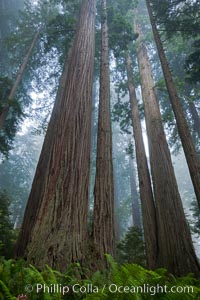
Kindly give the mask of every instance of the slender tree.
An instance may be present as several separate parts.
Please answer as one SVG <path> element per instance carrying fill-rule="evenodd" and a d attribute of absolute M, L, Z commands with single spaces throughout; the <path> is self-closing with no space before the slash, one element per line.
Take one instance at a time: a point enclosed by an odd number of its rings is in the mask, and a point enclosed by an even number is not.
<path fill-rule="evenodd" d="M 16 92 L 22 79 L 22 75 L 23 76 L 30 58 L 33 50 L 35 46 L 39 36 L 41 28 L 39 28 L 37 32 L 35 34 L 30 47 L 27 53 L 19 70 L 17 74 L 16 79 L 8 97 L 7 103 L 6 104 L 0 112 L 0 130 L 1 130 L 8 115 L 10 107 L 12 106 L 12 101 L 14 98 Z"/>
<path fill-rule="evenodd" d="M 116 137 L 115 139 L 113 134 L 113 167 L 114 185 L 114 212 L 115 236 L 115 241 L 117 244 L 120 240 L 121 236 L 121 231 L 120 212 L 120 207 L 119 190 L 119 183 L 118 168 L 117 154 L 115 150 L 117 146 L 116 143 Z"/>
<path fill-rule="evenodd" d="M 200 161 L 195 149 L 188 125 L 186 120 L 184 114 L 180 101 L 169 66 L 167 61 L 162 43 L 157 29 L 152 10 L 151 5 L 149 0 L 146 0 L 146 2 L 153 31 L 154 36 L 158 51 L 164 75 L 169 96 L 172 106 L 176 120 L 178 130 L 187 162 L 190 174 L 193 184 L 197 200 L 200 208 Z"/>
<path fill-rule="evenodd" d="M 16 21 L 18 17 L 19 10 L 22 10 L 24 1 L 22 0 L 10 0 L 8 1 L 4 0 L 0 0 L 0 12 L 1 16 L 0 21 L 0 35 L 1 39 L 0 50 L 0 72 L 1 76 L 6 76 L 11 77 L 12 72 L 11 70 L 13 66 L 10 63 L 9 55 L 5 45 L 6 38 L 11 34 L 11 32 L 15 31 Z"/>
<path fill-rule="evenodd" d="M 114 233 L 114 190 L 113 175 L 112 152 L 112 135 L 110 109 L 110 91 L 109 68 L 109 59 L 108 34 L 106 4 L 106 0 L 101 0 L 102 8 L 101 33 L 101 55 L 100 78 L 100 88 L 99 111 L 98 125 L 97 148 L 96 173 L 94 195 L 94 220 L 93 233 L 94 243 L 98 257 L 103 258 L 105 253 L 113 253 Z"/>
<path fill-rule="evenodd" d="M 156 215 L 153 194 L 151 186 L 151 181 L 147 161 L 143 139 L 138 106 L 132 73 L 131 58 L 129 53 L 127 53 L 126 68 L 127 66 L 128 84 L 129 92 L 131 108 L 131 113 L 132 121 L 135 143 L 136 156 L 138 173 L 139 183 L 141 202 L 142 212 L 142 216 L 144 231 L 145 244 L 146 250 L 147 264 L 149 268 L 155 268 L 157 259 L 157 235 Z"/>
<path fill-rule="evenodd" d="M 138 60 L 142 86 L 142 90 L 148 139 L 150 158 L 151 170 L 155 197 L 157 218 L 158 242 L 158 266 L 167 268 L 171 272 L 179 276 L 181 275 L 185 275 L 190 272 L 194 272 L 198 277 L 200 274 L 200 268 L 193 246 L 189 229 L 185 217 L 181 200 L 178 189 L 168 146 L 162 124 L 162 121 L 156 94 L 149 61 L 145 45 L 141 41 L 138 51 Z"/>
<path fill-rule="evenodd" d="M 65 270 L 67 265 L 72 262 L 77 261 L 84 262 L 86 257 L 87 239 L 87 218 L 89 186 L 91 127 L 92 95 L 92 88 L 94 53 L 94 41 L 96 6 L 95 0 L 83 0 L 81 9 L 79 22 L 69 58 L 64 91 L 62 99 L 57 101 L 58 107 L 53 108 L 55 112 L 58 108 L 59 118 L 54 125 L 53 136 L 50 137 L 51 133 L 47 134 L 47 138 L 50 138 L 50 155 L 48 161 L 44 162 L 45 170 L 41 170 L 43 158 L 45 160 L 44 153 L 41 154 L 41 158 L 38 165 L 36 175 L 39 176 L 40 172 L 45 172 L 44 178 L 42 174 L 43 185 L 39 193 L 40 201 L 34 196 L 33 191 L 38 189 L 36 185 L 39 179 L 35 177 L 30 199 L 27 207 L 20 237 L 18 241 L 17 251 L 20 255 L 20 243 L 25 235 L 26 241 L 24 255 L 38 266 L 44 266 L 45 263 L 60 270 Z M 36 206 L 36 211 L 30 226 L 28 222 L 28 216 L 30 208 L 34 208 L 34 202 Z M 42 151 L 47 151 L 48 142 Z M 53 127 L 49 126 L 48 131 Z"/>
<path fill-rule="evenodd" d="M 137 190 L 136 177 L 136 175 L 133 157 L 129 156 L 130 175 L 130 176 L 131 196 L 132 198 L 132 212 L 133 226 L 140 228 L 141 228 L 141 218 L 140 211 L 139 196 Z"/>

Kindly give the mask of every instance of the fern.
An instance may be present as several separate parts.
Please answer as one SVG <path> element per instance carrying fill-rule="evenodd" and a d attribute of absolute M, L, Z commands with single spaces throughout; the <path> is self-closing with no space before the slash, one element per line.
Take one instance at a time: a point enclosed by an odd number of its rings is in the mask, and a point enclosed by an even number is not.
<path fill-rule="evenodd" d="M 12 296 L 9 290 L 6 285 L 5 285 L 3 281 L 0 280 L 0 295 L 4 296 L 3 297 L 2 299 L 9 300 L 16 300 L 16 297 Z"/>
<path fill-rule="evenodd" d="M 181 278 L 177 278 L 169 273 L 164 269 L 159 269 L 154 271 L 148 270 L 138 265 L 132 264 L 128 264 L 121 265 L 117 264 L 111 256 L 106 255 L 110 268 L 100 272 L 98 271 L 88 278 L 88 271 L 84 269 L 78 264 L 71 265 L 67 272 L 63 274 L 47 266 L 41 271 L 31 265 L 27 265 L 23 260 L 16 261 L 12 260 L 4 260 L 0 261 L 0 300 L 17 299 L 12 294 L 16 296 L 20 294 L 25 293 L 24 289 L 27 284 L 33 285 L 34 289 L 32 293 L 27 294 L 28 300 L 60 300 L 65 299 L 70 300 L 87 299 L 98 300 L 105 299 L 144 300 L 148 300 L 152 298 L 156 300 L 179 300 L 200 299 L 200 281 L 194 278 L 192 274 Z M 145 284 L 153 288 L 157 286 L 167 286 L 169 290 L 173 287 L 180 287 L 192 286 L 194 292 L 184 293 L 162 293 L 158 291 L 155 295 L 151 295 L 151 293 L 143 293 L 139 290 L 138 293 L 131 292 L 133 293 L 119 292 L 113 293 L 109 288 L 110 284 L 115 284 L 116 286 L 141 287 Z M 57 293 L 36 293 L 36 287 L 37 283 L 44 284 L 47 286 L 59 284 L 62 286 L 72 286 L 77 283 L 81 286 L 86 286 L 90 284 L 98 287 L 98 293 L 86 294 L 76 293 L 75 295 L 71 290 L 68 294 L 64 295 Z M 80 273 L 76 276 L 79 271 Z"/>
<path fill-rule="evenodd" d="M 156 300 L 181 300 L 198 299 L 200 296 L 200 282 L 196 279 L 190 274 L 187 277 L 177 278 L 170 274 L 164 269 L 159 269 L 155 271 L 147 270 L 142 267 L 138 265 L 130 264 L 125 264 L 120 266 L 113 260 L 114 259 L 107 254 L 107 259 L 109 263 L 111 268 L 110 273 L 110 278 L 104 278 L 104 282 L 106 285 L 105 289 L 100 288 L 98 295 L 86 295 L 85 299 L 108 299 L 144 300 L 152 298 Z M 130 293 L 120 292 L 112 293 L 108 288 L 113 284 L 119 287 L 119 286 L 126 287 L 124 286 L 133 287 L 149 287 L 148 293 L 142 293 L 139 289 L 137 293 Z M 189 291 L 188 293 L 172 293 L 170 288 L 175 287 L 184 288 L 187 286 L 192 286 L 193 292 Z M 166 285 L 168 293 L 160 290 Z M 96 276 L 100 277 L 100 273 L 97 273 Z M 156 287 L 160 287 L 160 289 L 156 291 Z"/>

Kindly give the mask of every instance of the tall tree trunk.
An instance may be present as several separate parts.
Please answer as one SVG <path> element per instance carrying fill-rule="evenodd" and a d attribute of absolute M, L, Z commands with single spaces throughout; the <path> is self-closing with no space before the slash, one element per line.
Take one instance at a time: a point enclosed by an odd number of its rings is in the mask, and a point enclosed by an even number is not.
<path fill-rule="evenodd" d="M 118 184 L 117 169 L 117 165 L 115 161 L 113 170 L 114 180 L 114 217 L 115 239 L 115 243 L 118 243 L 120 240 L 121 236 L 120 215 L 119 216 L 120 211 L 120 207 L 118 191 Z"/>
<path fill-rule="evenodd" d="M 155 40 L 157 47 L 164 75 L 169 96 L 175 116 L 178 130 L 187 162 L 190 174 L 193 184 L 195 192 L 199 207 L 200 209 L 200 161 L 196 152 L 195 149 L 190 131 L 182 109 L 180 101 L 173 79 L 165 54 L 163 46 L 157 29 L 149 0 L 146 0 L 146 2 L 153 31 Z"/>
<path fill-rule="evenodd" d="M 136 176 L 134 164 L 134 160 L 129 156 L 130 176 L 131 196 L 132 200 L 132 212 L 133 226 L 135 226 L 139 228 L 141 228 L 141 217 L 140 213 L 139 196 L 137 190 L 136 180 Z"/>
<path fill-rule="evenodd" d="M 198 277 L 200 274 L 200 269 L 196 255 L 194 250 L 188 225 L 186 221 L 181 200 L 179 193 L 173 168 L 171 158 L 166 139 L 162 124 L 158 101 L 156 95 L 149 61 L 146 48 L 144 44 L 140 44 L 138 52 L 138 60 L 142 85 L 142 90 L 144 105 L 147 130 L 149 146 L 150 160 L 155 199 L 156 203 L 158 236 L 158 266 L 167 268 L 171 272 L 179 276 L 185 275 L 191 272 L 195 273 Z"/>
<path fill-rule="evenodd" d="M 98 92 L 97 81 L 94 77 L 93 87 L 92 104 L 92 109 L 91 126 L 91 154 L 93 150 L 94 152 L 96 137 L 95 126 L 96 118 L 95 109 L 97 96 Z"/>
<path fill-rule="evenodd" d="M 48 175 L 50 160 L 53 144 L 53 139 L 54 135 L 61 112 L 61 104 L 64 100 L 64 97 L 66 92 L 66 88 L 65 88 L 67 76 L 68 59 L 66 59 L 62 75 L 60 79 L 59 85 L 54 106 L 44 141 L 39 160 L 32 185 L 32 187 L 26 207 L 25 211 L 22 225 L 21 229 L 16 246 L 15 253 L 16 256 L 20 257 L 24 256 L 27 245 L 31 239 L 32 231 L 37 220 L 37 216 L 41 205 L 45 190 L 45 182 Z"/>
<path fill-rule="evenodd" d="M 8 97 L 8 100 L 6 104 L 0 113 L 0 130 L 3 128 L 4 124 L 5 121 L 8 115 L 10 107 L 11 107 L 13 98 L 14 98 L 16 92 L 22 79 L 22 77 L 25 71 L 30 58 L 32 52 L 35 46 L 39 36 L 41 28 L 39 28 L 35 35 L 33 39 L 30 47 L 27 53 L 19 70 L 17 74 L 17 76 L 13 86 Z"/>
<path fill-rule="evenodd" d="M 97 256 L 102 259 L 105 253 L 113 253 L 114 233 L 114 192 L 113 175 L 112 152 L 112 135 L 110 109 L 110 90 L 109 67 L 108 32 L 107 23 L 106 0 L 102 0 L 102 26 L 101 30 L 102 34 L 101 49 L 100 86 L 99 113 L 98 125 L 97 146 L 96 173 L 94 193 L 94 225 L 93 230 L 94 244 L 97 252 Z"/>
<path fill-rule="evenodd" d="M 138 173 L 140 194 L 141 199 L 142 215 L 143 224 L 144 232 L 145 246 L 146 250 L 147 264 L 149 268 L 155 268 L 157 259 L 157 234 L 156 215 L 154 202 L 150 176 L 147 161 L 143 139 L 138 106 L 134 84 L 132 72 L 131 61 L 131 57 L 127 52 L 127 59 L 126 63 L 128 79 L 128 85 L 130 98 L 130 102 L 132 115 L 132 121 L 135 144 L 136 156 Z"/>
<path fill-rule="evenodd" d="M 87 229 L 87 221 L 89 188 L 91 129 L 92 93 L 94 50 L 94 43 L 96 4 L 95 0 L 83 0 L 81 9 L 80 18 L 68 63 L 64 93 L 59 109 L 60 114 L 53 131 L 53 137 L 51 137 L 50 156 L 47 164 L 47 168 L 45 178 L 42 178 L 44 186 L 41 190 L 41 198 L 36 218 L 32 223 L 33 229 L 26 229 L 23 223 L 23 230 L 31 233 L 25 252 L 29 261 L 34 262 L 38 267 L 42 267 L 46 264 L 63 271 L 69 263 L 76 261 L 85 262 L 87 253 L 87 242 L 88 238 Z M 37 186 L 33 185 L 32 192 L 37 189 Z M 33 195 L 32 201 L 38 201 Z M 41 170 L 38 165 L 38 175 Z M 18 250 L 20 245 L 18 240 Z"/>
<path fill-rule="evenodd" d="M 121 235 L 121 231 L 120 212 L 120 207 L 119 190 L 119 183 L 118 168 L 117 153 L 116 148 L 117 150 L 117 144 L 116 146 L 117 141 L 115 136 L 113 133 L 113 167 L 114 185 L 114 219 L 115 237 L 115 244 L 116 244 L 120 241 Z"/>

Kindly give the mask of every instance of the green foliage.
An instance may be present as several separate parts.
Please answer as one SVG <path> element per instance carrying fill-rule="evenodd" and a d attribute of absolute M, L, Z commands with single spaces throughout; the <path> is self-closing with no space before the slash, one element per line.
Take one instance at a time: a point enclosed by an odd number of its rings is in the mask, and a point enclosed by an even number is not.
<path fill-rule="evenodd" d="M 190 273 L 187 277 L 176 278 L 163 269 L 159 269 L 155 271 L 147 270 L 140 266 L 135 264 L 127 264 L 119 265 L 108 255 L 106 256 L 111 269 L 100 272 L 98 271 L 92 275 L 81 280 L 73 275 L 72 269 L 80 270 L 79 264 L 74 264 L 69 271 L 63 274 L 47 266 L 42 271 L 38 271 L 34 266 L 29 266 L 22 260 L 15 261 L 13 260 L 2 260 L 0 264 L 0 299 L 10 299 L 14 300 L 19 295 L 26 294 L 28 300 L 48 300 L 53 299 L 57 300 L 66 299 L 115 299 L 124 299 L 138 300 L 154 298 L 155 299 L 181 300 L 198 299 L 200 292 L 200 282 L 194 278 Z M 41 291 L 37 293 L 36 288 L 38 283 L 45 284 L 46 288 L 54 285 L 59 287 L 68 286 L 70 291 L 64 295 L 61 293 L 45 293 Z M 97 287 L 96 292 L 87 291 L 84 293 L 73 293 L 73 287 L 76 283 L 87 290 L 87 286 Z M 191 286 L 194 292 L 186 290 L 186 293 L 180 291 Z M 174 289 L 178 287 L 180 292 L 170 293 L 172 287 Z M 126 287 L 133 292 L 121 291 Z M 117 285 L 120 291 L 112 292 Z M 147 292 L 141 292 L 145 284 Z M 167 294 L 164 290 L 165 285 L 168 292 Z"/>
<path fill-rule="evenodd" d="M 1 192 L 0 195 L 0 254 L 1 256 L 5 256 L 7 258 L 11 257 L 14 244 L 16 237 L 15 233 L 13 229 L 13 226 L 10 219 L 10 214 L 9 210 L 10 200 L 7 195 L 6 192 Z"/>
<path fill-rule="evenodd" d="M 20 103 L 17 99 L 8 100 L 8 97 L 13 84 L 12 80 L 11 80 L 7 77 L 0 77 L 0 111 L 1 113 L 4 108 L 4 107 L 9 106 L 9 114 L 5 122 L 3 127 L 0 131 L 0 152 L 6 157 L 8 157 L 8 153 L 9 151 L 12 147 L 13 141 L 18 128 L 19 123 L 23 116 Z"/>
<path fill-rule="evenodd" d="M 115 57 L 119 57 L 123 51 L 123 50 L 127 50 L 128 48 L 129 43 L 135 39 L 136 39 L 136 35 L 134 34 L 132 25 L 127 21 L 127 19 L 118 12 L 113 9 L 115 8 L 110 8 L 108 11 L 108 18 L 109 38 L 110 48 L 114 51 Z"/>
<path fill-rule="evenodd" d="M 116 0 L 118 1 L 113 0 L 109 0 L 108 3 L 108 10 L 110 7 L 114 7 L 116 11 L 120 12 L 122 16 L 126 16 L 127 12 L 130 10 L 132 10 L 137 7 L 138 1 L 139 0 Z"/>
<path fill-rule="evenodd" d="M 71 295 L 68 294 L 64 296 L 60 293 L 43 293 L 42 291 L 37 293 L 37 284 L 41 284 L 45 285 L 49 287 L 54 285 L 63 286 L 71 286 L 81 281 L 74 276 L 72 270 L 77 270 L 78 266 L 74 265 L 68 270 L 70 271 L 62 275 L 60 272 L 53 270 L 47 266 L 42 271 L 38 271 L 35 267 L 31 265 L 27 265 L 26 261 L 20 260 L 16 261 L 12 260 L 3 260 L 0 265 L 0 279 L 4 284 L 4 289 L 0 290 L 0 297 L 5 297 L 5 291 L 7 291 L 14 296 L 17 296 L 23 294 L 27 294 L 27 299 L 32 300 L 48 300 L 53 299 L 57 300 L 64 299 L 81 299 L 82 297 Z"/>
<path fill-rule="evenodd" d="M 121 263 L 132 263 L 139 264 L 143 266 L 145 266 L 146 262 L 145 261 L 145 254 L 143 237 L 141 229 L 137 227 L 130 227 L 127 232 L 124 238 L 117 246 L 118 251 L 117 252 L 117 260 Z"/>
<path fill-rule="evenodd" d="M 71 45 L 71 41 L 74 35 L 77 16 L 77 11 L 80 1 L 64 1 L 38 0 L 37 3 L 31 0 L 24 0 L 24 9 L 20 12 L 17 23 L 10 34 L 6 37 L 4 45 L 9 59 L 7 66 L 7 73 L 15 81 L 16 74 L 19 69 L 36 33 L 40 30 L 40 33 L 31 55 L 18 91 L 20 95 L 20 108 L 24 111 L 26 107 L 26 116 L 35 120 L 36 126 L 40 126 L 40 130 L 46 128 L 48 123 L 56 93 L 59 79 L 63 66 L 66 55 Z M 37 100 L 32 98 L 33 92 L 38 95 Z M 10 148 L 7 147 L 4 152 L 8 152 Z M 35 100 L 34 106 L 33 110 L 32 100 Z M 30 116 L 27 115 L 28 111 L 27 108 L 28 106 Z M 10 133 L 4 132 L 7 136 Z M 13 136 L 16 134 L 13 131 Z M 19 103 L 19 101 L 14 103 Z"/>
<path fill-rule="evenodd" d="M 193 42 L 193 52 L 189 54 L 189 55 L 186 60 L 185 65 L 187 75 L 186 79 L 191 83 L 200 83 L 200 39 L 197 40 Z"/>
<path fill-rule="evenodd" d="M 9 289 L 7 287 L 4 283 L 4 282 L 0 280 L 0 299 L 9 300 L 13 300 L 17 298 L 15 297 L 13 297 L 10 293 Z"/>
<path fill-rule="evenodd" d="M 6 37 L 14 30 L 16 23 L 16 19 L 18 15 L 18 10 L 22 7 L 23 3 L 23 0 L 8 1 L 4 1 L 0 0 L 0 29 L 1 33 L 0 54 L 0 76 L 6 76 L 6 74 L 10 76 L 10 74 L 9 70 L 11 69 L 9 65 L 9 57 L 5 44 Z"/>
<path fill-rule="evenodd" d="M 47 52 L 51 51 L 51 48 L 54 47 L 58 49 L 59 53 L 61 53 L 61 61 L 63 62 L 67 52 L 71 44 L 72 39 L 74 35 L 75 31 L 76 20 L 71 16 L 66 16 L 66 14 L 59 14 L 56 16 L 48 22 L 46 30 L 45 51 Z"/>
<path fill-rule="evenodd" d="M 199 34 L 199 30 L 200 22 L 198 14 L 199 8 L 200 10 L 200 5 L 199 1 L 195 1 L 175 0 L 176 1 L 168 0 L 162 0 L 162 3 L 158 0 L 151 0 L 151 1 L 156 17 L 158 23 L 165 26 L 166 31 L 168 38 L 176 34 L 176 32 L 179 32 L 187 38 L 187 37 L 192 35 L 195 36 Z"/>
<path fill-rule="evenodd" d="M 131 114 L 130 105 L 129 101 L 125 102 L 118 101 L 118 102 L 114 105 L 112 113 L 113 115 L 113 120 L 117 122 L 120 122 L 120 127 L 122 131 L 127 133 L 130 134 L 131 120 Z"/>
<path fill-rule="evenodd" d="M 112 258 L 108 256 L 108 260 L 111 266 L 111 271 L 104 287 L 104 288 L 99 291 L 99 298 L 96 295 L 96 298 L 92 295 L 88 295 L 85 299 L 149 299 L 152 297 L 155 299 L 197 299 L 200 291 L 200 283 L 190 275 L 186 277 L 180 278 L 176 278 L 166 272 L 168 271 L 161 269 L 154 271 L 149 271 L 145 269 L 138 265 L 132 264 L 125 264 L 120 266 L 115 263 Z M 179 287 L 191 286 L 194 288 L 194 292 L 185 293 L 168 293 L 162 292 L 161 286 L 163 287 L 166 286 L 168 291 L 173 287 Z M 110 291 L 114 288 L 113 284 L 117 285 L 117 287 L 132 287 L 132 293 L 122 292 L 118 292 L 114 293 Z M 149 287 L 149 291 L 145 293 L 142 293 L 140 288 L 145 286 L 144 285 Z M 159 285 L 160 289 L 157 289 Z M 138 286 L 138 292 L 136 291 Z"/>
<path fill-rule="evenodd" d="M 196 200 L 197 199 L 193 200 L 191 204 L 191 208 L 190 210 L 192 213 L 193 220 L 192 218 L 191 222 L 192 222 L 191 226 L 190 226 L 193 233 L 200 235 L 200 212 L 198 204 Z"/>
<path fill-rule="evenodd" d="M 177 37 L 181 36 L 184 40 L 185 45 L 189 42 L 189 46 L 184 55 L 185 64 L 186 76 L 187 80 L 191 83 L 199 83 L 200 67 L 199 69 L 200 57 L 200 42 L 199 38 L 200 20 L 198 13 L 200 9 L 200 1 L 190 1 L 180 0 L 172 1 L 164 0 L 161 2 L 158 0 L 151 0 L 152 5 L 156 21 L 159 26 L 159 29 L 164 31 L 164 36 L 171 40 L 175 37 L 177 45 Z M 178 65 L 181 66 L 180 60 Z"/>
<path fill-rule="evenodd" d="M 134 159 L 134 153 L 135 155 L 134 150 L 135 150 L 133 144 L 134 143 L 129 142 L 126 148 L 125 147 L 126 153 L 132 158 L 130 159 Z"/>
<path fill-rule="evenodd" d="M 122 101 L 118 100 L 118 102 L 113 106 L 112 115 L 114 121 L 119 122 L 121 130 L 126 133 L 129 134 L 131 134 L 130 128 L 131 130 L 132 126 L 132 122 L 131 113 L 130 102 L 128 101 Z M 144 117 L 143 108 L 143 106 L 139 104 L 138 105 L 141 119 Z"/>

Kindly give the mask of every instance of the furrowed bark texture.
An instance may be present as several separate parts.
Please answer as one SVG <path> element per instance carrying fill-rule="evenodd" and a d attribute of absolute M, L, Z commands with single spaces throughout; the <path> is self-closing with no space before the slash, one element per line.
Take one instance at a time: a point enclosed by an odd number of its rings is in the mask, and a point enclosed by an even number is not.
<path fill-rule="evenodd" d="M 22 225 L 18 239 L 15 250 L 15 254 L 17 257 L 21 257 L 25 256 L 26 247 L 28 243 L 31 238 L 32 231 L 37 220 L 37 215 L 39 211 L 41 205 L 45 190 L 45 181 L 48 174 L 50 160 L 53 143 L 53 139 L 56 127 L 61 111 L 61 104 L 64 99 L 65 91 L 66 93 L 65 87 L 67 75 L 67 71 L 68 59 L 66 59 L 65 64 L 62 75 L 60 81 L 57 93 L 55 102 L 50 120 L 45 138 L 36 170 L 31 190 L 25 211 Z"/>
<path fill-rule="evenodd" d="M 158 51 L 162 67 L 169 96 L 175 116 L 178 130 L 187 162 L 191 178 L 194 188 L 199 207 L 200 207 L 200 161 L 194 146 L 191 134 L 181 106 L 180 100 L 177 92 L 169 66 L 167 61 L 162 43 L 156 26 L 150 3 L 151 2 L 147 0 L 146 2 L 153 31 L 154 36 Z"/>
<path fill-rule="evenodd" d="M 11 102 L 13 99 L 17 90 L 22 79 L 22 77 L 25 71 L 31 55 L 34 48 L 38 39 L 40 32 L 41 28 L 39 28 L 35 35 L 33 39 L 30 47 L 27 53 L 19 70 L 17 74 L 17 76 L 13 86 L 8 97 L 8 102 L 6 106 L 4 107 L 0 113 L 0 130 L 3 128 L 4 124 L 5 121 L 8 115 L 11 104 Z"/>
<path fill-rule="evenodd" d="M 34 263 L 38 267 L 42 267 L 47 264 L 63 272 L 69 263 L 76 261 L 84 263 L 86 258 L 87 228 L 90 159 L 91 129 L 92 93 L 94 50 L 94 41 L 96 5 L 94 0 L 83 0 L 81 9 L 80 18 L 68 63 L 65 87 L 65 92 L 59 108 L 60 114 L 56 124 L 48 165 L 48 169 L 43 183 L 44 185 L 42 198 L 34 227 L 31 232 L 31 238 L 26 248 L 26 253 L 28 260 Z"/>
<path fill-rule="evenodd" d="M 143 223 L 145 244 L 146 252 L 147 264 L 149 268 L 156 268 L 157 254 L 157 235 L 156 214 L 153 195 L 150 176 L 147 161 L 143 139 L 138 106 L 134 84 L 133 75 L 132 76 L 131 58 L 128 53 L 126 63 L 128 79 L 128 84 L 132 116 L 133 134 L 134 132 L 135 146 L 136 156 L 138 173 L 140 194 L 141 199 L 142 217 Z"/>
<path fill-rule="evenodd" d="M 94 193 L 94 218 L 93 235 L 95 248 L 99 257 L 103 258 L 105 253 L 113 253 L 114 231 L 114 191 L 113 176 L 112 153 L 112 136 L 110 110 L 110 90 L 109 69 L 108 36 L 106 8 L 106 0 L 102 0 L 102 29 L 101 59 L 100 80 L 100 88 L 99 111 L 97 146 L 96 173 Z"/>
<path fill-rule="evenodd" d="M 179 276 L 185 275 L 191 272 L 195 273 L 198 277 L 200 274 L 200 269 L 196 255 L 194 250 L 188 225 L 187 225 L 177 185 L 176 180 L 166 139 L 162 124 L 160 111 L 156 94 L 154 88 L 154 84 L 151 72 L 151 69 L 145 45 L 141 43 L 138 53 L 138 59 L 141 78 L 146 123 L 149 145 L 150 160 L 155 199 L 156 203 L 158 237 L 158 266 L 166 268 L 171 272 Z"/>

